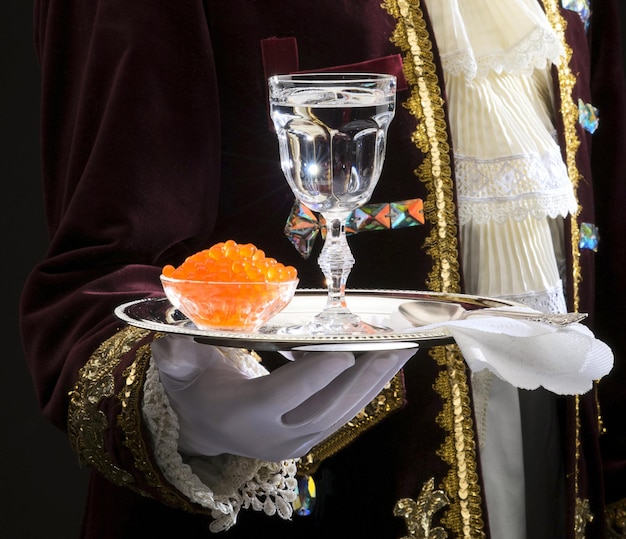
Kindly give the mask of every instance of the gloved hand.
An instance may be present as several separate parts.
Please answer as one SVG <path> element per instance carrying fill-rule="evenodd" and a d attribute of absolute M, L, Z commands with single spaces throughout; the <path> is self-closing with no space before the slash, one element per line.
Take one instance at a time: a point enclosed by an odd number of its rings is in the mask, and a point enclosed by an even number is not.
<path fill-rule="evenodd" d="M 198 343 L 189 337 L 169 335 L 152 343 L 152 355 L 171 404 L 180 421 L 179 451 L 188 455 L 213 455 L 229 453 L 273 462 L 301 456 L 352 418 L 371 401 L 415 353 L 416 349 L 368 352 L 356 358 L 350 352 L 300 352 L 294 355 L 294 360 L 269 373 L 243 368 L 216 347 Z"/>

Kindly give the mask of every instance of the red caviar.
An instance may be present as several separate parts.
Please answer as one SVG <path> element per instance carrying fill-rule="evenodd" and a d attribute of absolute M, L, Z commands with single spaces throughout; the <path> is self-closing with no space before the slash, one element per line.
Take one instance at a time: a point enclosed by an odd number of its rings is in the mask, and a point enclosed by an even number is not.
<path fill-rule="evenodd" d="M 231 239 L 190 256 L 179 266 L 166 265 L 162 271 L 162 280 L 165 292 L 171 302 L 198 326 L 213 329 L 254 331 L 268 319 L 286 306 L 293 296 L 297 283 L 297 272 L 294 267 L 285 265 L 266 255 L 252 244 L 238 244 Z"/>
<path fill-rule="evenodd" d="M 232 240 L 215 244 L 209 248 L 190 256 L 177 268 L 171 265 L 166 265 L 162 272 L 166 277 L 189 280 L 225 282 L 280 282 L 289 281 L 297 278 L 297 270 L 293 267 L 284 265 L 273 258 L 267 257 L 264 252 L 252 244 L 238 244 Z"/>

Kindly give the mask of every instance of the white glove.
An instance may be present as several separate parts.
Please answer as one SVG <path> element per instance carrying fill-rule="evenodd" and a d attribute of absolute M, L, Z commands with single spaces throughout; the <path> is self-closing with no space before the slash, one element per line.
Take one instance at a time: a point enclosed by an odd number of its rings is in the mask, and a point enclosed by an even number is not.
<path fill-rule="evenodd" d="M 273 462 L 301 456 L 350 420 L 371 401 L 415 353 L 417 349 L 367 352 L 357 358 L 350 352 L 303 352 L 296 354 L 296 359 L 268 374 L 260 365 L 239 363 L 216 347 L 195 342 L 191 337 L 168 335 L 152 343 L 152 355 L 172 407 L 178 416 L 180 425 L 179 450 L 186 455 L 213 455 L 228 453 Z"/>

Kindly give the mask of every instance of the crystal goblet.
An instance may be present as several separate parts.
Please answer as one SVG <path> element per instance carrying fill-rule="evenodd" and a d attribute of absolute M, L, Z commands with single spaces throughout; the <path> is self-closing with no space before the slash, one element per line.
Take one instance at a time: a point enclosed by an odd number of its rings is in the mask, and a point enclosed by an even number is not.
<path fill-rule="evenodd" d="M 377 330 L 364 322 L 348 308 L 345 298 L 346 281 L 355 261 L 348 244 L 345 232 L 346 220 L 350 213 L 369 200 L 380 176 L 385 158 L 387 131 L 395 112 L 396 78 L 389 74 L 316 72 L 312 73 L 273 76 L 268 80 L 270 112 L 278 139 L 281 168 L 291 189 L 298 200 L 313 211 L 321 213 L 326 223 L 325 243 L 317 261 L 327 281 L 328 292 L 326 306 L 301 331 L 315 334 L 371 333 Z"/>

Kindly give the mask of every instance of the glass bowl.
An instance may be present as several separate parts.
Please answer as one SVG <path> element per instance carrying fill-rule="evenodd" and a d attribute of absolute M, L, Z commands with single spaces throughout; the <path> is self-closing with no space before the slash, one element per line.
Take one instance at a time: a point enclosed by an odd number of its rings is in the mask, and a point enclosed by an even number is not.
<path fill-rule="evenodd" d="M 257 331 L 261 327 L 272 317 L 286 307 L 294 296 L 299 279 L 280 282 L 242 282 L 182 280 L 161 275 L 161 280 L 166 296 L 173 306 L 185 315 L 200 329 L 244 332 L 248 333 Z"/>

